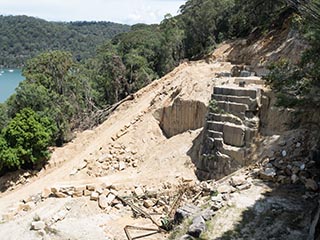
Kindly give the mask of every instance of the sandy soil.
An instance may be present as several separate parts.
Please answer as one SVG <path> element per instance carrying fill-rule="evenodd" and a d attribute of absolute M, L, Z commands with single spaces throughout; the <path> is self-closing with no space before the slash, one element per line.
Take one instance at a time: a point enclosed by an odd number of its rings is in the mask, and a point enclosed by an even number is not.
<path fill-rule="evenodd" d="M 20 201 L 40 192 L 45 188 L 60 185 L 73 185 L 85 183 L 106 183 L 114 185 L 119 189 L 130 189 L 137 185 L 159 188 L 165 183 L 177 184 L 179 176 L 195 180 L 194 168 L 187 153 L 191 148 L 194 141 L 202 130 L 190 130 L 168 139 L 163 134 L 158 122 L 154 116 L 155 111 L 163 107 L 168 106 L 178 97 L 183 100 L 199 101 L 207 105 L 211 96 L 215 73 L 230 70 L 232 64 L 226 63 L 207 63 L 203 61 L 188 63 L 183 63 L 173 71 L 161 79 L 154 82 L 135 94 L 134 100 L 124 103 L 102 124 L 94 129 L 79 133 L 73 141 L 60 148 L 55 148 L 47 168 L 42 170 L 38 175 L 30 179 L 28 184 L 16 186 L 14 190 L 5 192 L 0 194 L 0 214 L 6 213 L 12 207 L 17 205 Z M 123 215 L 118 213 L 105 214 L 95 205 L 85 200 L 63 199 L 50 199 L 40 203 L 35 209 L 8 222 L 0 224 L 0 233 L 1 239 L 42 239 L 29 229 L 35 213 L 43 218 L 49 218 L 62 211 L 66 204 L 71 203 L 72 208 L 68 213 L 68 217 L 56 224 L 54 229 L 58 229 L 58 239 L 105 239 L 106 236 L 124 239 L 123 228 L 126 224 L 140 224 L 146 220 L 132 220 L 130 210 Z M 74 174 L 69 175 L 87 161 L 93 161 L 108 153 L 110 149 L 117 146 L 124 146 L 127 150 L 134 151 L 135 157 L 138 161 L 136 167 L 127 167 L 121 171 L 112 171 L 99 177 L 89 176 L 86 168 Z M 73 217 L 71 212 L 77 213 Z"/>

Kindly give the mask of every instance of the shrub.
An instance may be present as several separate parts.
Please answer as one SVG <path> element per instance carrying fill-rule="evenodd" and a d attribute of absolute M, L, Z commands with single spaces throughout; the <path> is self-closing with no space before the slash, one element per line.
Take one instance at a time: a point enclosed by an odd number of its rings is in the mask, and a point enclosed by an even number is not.
<path fill-rule="evenodd" d="M 9 169 L 18 169 L 22 167 L 31 167 L 35 164 L 48 158 L 49 154 L 47 148 L 51 142 L 53 127 L 48 118 L 42 118 L 32 110 L 30 108 L 26 108 L 17 113 L 16 115 L 9 123 L 7 127 L 2 131 L 2 135 L 0 138 L 0 167 L 5 167 Z"/>

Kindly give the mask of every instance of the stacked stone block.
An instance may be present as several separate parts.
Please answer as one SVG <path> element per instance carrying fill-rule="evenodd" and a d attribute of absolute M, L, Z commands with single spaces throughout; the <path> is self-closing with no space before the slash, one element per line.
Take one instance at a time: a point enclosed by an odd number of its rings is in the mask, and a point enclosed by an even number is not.
<path fill-rule="evenodd" d="M 218 108 L 213 109 L 209 109 L 204 134 L 204 138 L 202 147 L 200 151 L 200 158 L 197 164 L 197 174 L 199 178 L 203 180 L 210 179 L 218 179 L 231 173 L 248 164 L 247 157 L 250 151 L 250 147 L 259 131 L 259 112 L 261 105 L 261 94 L 262 90 L 258 88 L 226 87 L 222 86 L 216 86 L 213 91 L 212 100 Z"/>

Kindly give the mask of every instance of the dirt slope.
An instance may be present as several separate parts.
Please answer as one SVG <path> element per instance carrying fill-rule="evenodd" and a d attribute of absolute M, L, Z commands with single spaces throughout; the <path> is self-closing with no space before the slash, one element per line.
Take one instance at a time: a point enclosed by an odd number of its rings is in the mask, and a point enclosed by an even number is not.
<path fill-rule="evenodd" d="M 216 72 L 230 71 L 232 65 L 228 63 L 213 63 L 209 64 L 203 61 L 189 63 L 184 63 L 163 78 L 154 82 L 135 94 L 134 100 L 124 103 L 111 115 L 109 119 L 97 128 L 77 134 L 76 138 L 70 143 L 63 147 L 54 149 L 52 156 L 47 168 L 42 170 L 38 175 L 28 179 L 29 183 L 22 186 L 16 186 L 14 190 L 5 192 L 0 194 L 0 213 L 4 214 L 12 207 L 17 205 L 20 201 L 40 192 L 45 188 L 60 185 L 74 185 L 84 183 L 106 183 L 114 185 L 119 189 L 129 189 L 138 185 L 158 188 L 167 183 L 177 184 L 177 177 L 195 179 L 194 170 L 187 152 L 192 146 L 192 142 L 200 134 L 199 125 L 194 124 L 192 119 L 199 114 L 198 118 L 204 119 L 205 111 L 199 112 L 197 106 L 193 108 L 193 103 L 206 107 L 210 98 Z M 34 214 L 43 215 L 48 215 L 50 211 L 54 214 L 67 203 L 71 201 L 74 208 L 80 212 L 84 211 L 79 205 L 81 201 L 61 199 L 55 200 L 51 199 L 42 203 L 33 210 L 20 217 L 16 217 L 14 221 L 0 225 L 0 233 L 1 239 L 21 239 L 29 234 L 32 239 L 37 239 L 29 229 Z M 177 132 L 171 138 L 167 138 L 160 127 L 159 117 L 167 106 L 171 106 L 175 101 L 177 105 L 174 112 L 168 112 L 169 116 L 162 116 L 162 120 L 167 117 L 172 117 L 176 119 L 172 124 Z M 57 226 L 66 236 L 70 235 L 70 239 L 93 239 L 80 230 L 83 225 L 83 214 L 77 213 L 77 224 L 73 223 L 75 231 L 74 233 L 70 227 L 66 229 L 65 224 Z M 110 154 L 117 155 L 117 159 L 109 160 L 106 167 L 98 162 L 99 159 L 106 159 Z M 94 207 L 92 225 L 99 219 L 100 210 Z M 123 223 L 117 229 L 112 231 L 114 236 L 121 235 L 120 240 L 124 237 L 122 231 Z M 129 161 L 121 160 L 121 156 L 131 155 Z M 105 239 L 96 230 L 95 239 Z M 179 104 L 183 104 L 183 109 L 190 109 L 186 112 L 180 111 Z M 191 119 L 180 123 L 179 119 Z M 122 164 L 121 171 L 119 171 L 119 164 Z M 16 224 L 21 227 L 16 228 Z"/>

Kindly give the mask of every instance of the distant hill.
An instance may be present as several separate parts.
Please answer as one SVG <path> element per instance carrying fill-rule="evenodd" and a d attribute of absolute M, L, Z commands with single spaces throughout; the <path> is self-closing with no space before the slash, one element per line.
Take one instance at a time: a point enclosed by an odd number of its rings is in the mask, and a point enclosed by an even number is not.
<path fill-rule="evenodd" d="M 23 65 L 27 60 L 43 51 L 52 50 L 65 50 L 70 51 L 77 60 L 81 60 L 94 55 L 96 47 L 116 35 L 130 30 L 130 26 L 109 22 L 50 22 L 37 18 L 25 16 L 4 16 L 0 15 L 0 65 L 13 67 Z"/>

